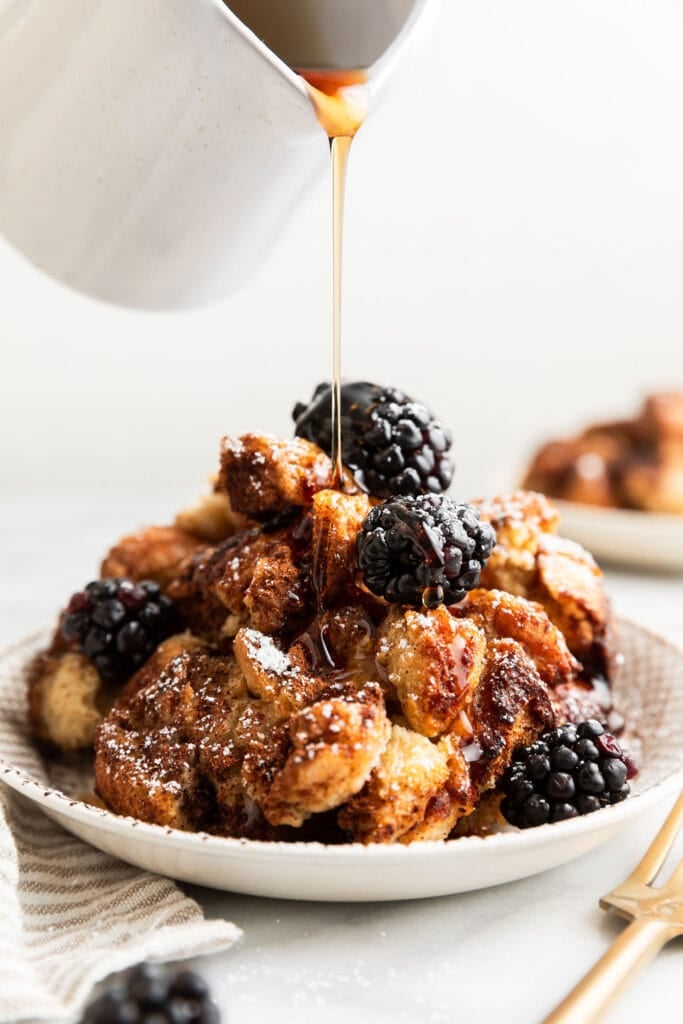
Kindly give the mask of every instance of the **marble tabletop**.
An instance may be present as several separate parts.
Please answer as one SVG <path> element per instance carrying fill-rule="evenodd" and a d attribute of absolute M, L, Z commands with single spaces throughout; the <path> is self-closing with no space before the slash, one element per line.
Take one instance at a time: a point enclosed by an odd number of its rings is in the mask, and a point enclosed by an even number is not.
<path fill-rule="evenodd" d="M 666 804 L 648 812 L 602 848 L 570 864 L 535 877 L 488 890 L 446 898 L 378 904 L 320 904 L 266 900 L 186 887 L 210 916 L 225 916 L 244 928 L 243 942 L 227 954 L 200 962 L 228 1024 L 312 1024 L 344 1022 L 458 1024 L 530 1024 L 541 1020 L 617 935 L 623 924 L 598 910 L 597 899 L 630 872 L 666 814 Z M 179 503 L 177 494 L 118 494 L 52 491 L 3 497 L 0 503 L 0 645 L 50 623 L 64 598 L 90 577 L 111 539 L 145 521 L 163 521 Z M 681 578 L 607 570 L 608 583 L 617 611 L 683 643 L 683 582 Z M 647 1020 L 681 1020 L 683 940 L 677 940 L 634 982 L 606 1020 L 612 1024 L 639 1024 Z M 673 854 L 683 858 L 683 836 Z"/>

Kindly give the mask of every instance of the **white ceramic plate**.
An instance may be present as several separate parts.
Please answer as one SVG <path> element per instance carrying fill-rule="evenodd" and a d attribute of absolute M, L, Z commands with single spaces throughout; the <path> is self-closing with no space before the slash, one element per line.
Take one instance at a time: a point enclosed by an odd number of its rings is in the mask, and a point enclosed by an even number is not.
<path fill-rule="evenodd" d="M 554 499 L 552 501 L 561 515 L 560 532 L 587 548 L 599 560 L 632 567 L 683 573 L 683 515 L 669 515 L 611 508 L 604 508 Z"/>
<path fill-rule="evenodd" d="M 590 851 L 617 833 L 627 822 L 683 786 L 683 651 L 640 627 L 623 622 L 624 667 L 615 687 L 616 702 L 629 721 L 638 727 L 630 742 L 643 767 L 634 787 L 636 794 L 621 804 L 589 816 L 531 830 L 402 846 L 380 846 L 265 843 L 185 833 L 118 816 L 79 801 L 78 795 L 92 786 L 90 771 L 42 761 L 26 731 L 24 665 L 45 637 L 34 638 L 0 655 L 0 779 L 27 798 L 67 830 L 116 857 L 160 874 L 224 890 L 279 898 L 336 901 L 360 901 L 410 899 L 456 893 L 508 882 L 560 865 Z"/>

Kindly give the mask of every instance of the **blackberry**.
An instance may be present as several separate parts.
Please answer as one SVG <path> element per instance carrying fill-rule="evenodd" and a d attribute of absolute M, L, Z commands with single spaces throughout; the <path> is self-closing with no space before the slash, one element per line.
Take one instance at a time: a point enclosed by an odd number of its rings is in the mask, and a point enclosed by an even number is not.
<path fill-rule="evenodd" d="M 399 390 L 363 381 L 341 385 L 342 461 L 353 473 L 359 485 L 369 493 L 378 497 L 445 492 L 450 485 L 455 470 L 448 454 L 452 441 L 450 432 L 425 405 L 412 399 Z M 332 390 L 330 384 L 322 384 L 317 387 L 309 404 L 298 403 L 293 410 L 296 435 L 311 440 L 330 455 L 332 451 L 332 424 L 331 420 Z"/>
<path fill-rule="evenodd" d="M 495 544 L 495 534 L 490 524 L 480 521 L 479 512 L 469 504 L 457 504 L 445 495 L 429 495 L 413 497 L 394 497 L 374 506 L 365 519 L 357 540 L 357 558 L 367 589 L 393 603 L 432 608 L 461 601 L 466 592 L 479 585 L 480 573 Z"/>
<path fill-rule="evenodd" d="M 607 805 L 619 803 L 630 794 L 628 781 L 639 772 L 634 761 L 596 720 L 589 720 L 578 725 L 567 724 L 542 735 L 535 743 L 515 750 L 512 762 L 503 774 L 500 785 L 504 795 L 500 811 L 509 823 L 522 829 L 591 813 Z"/>
<path fill-rule="evenodd" d="M 95 1000 L 88 1005 L 82 1018 L 81 1024 L 220 1024 L 220 1014 L 215 1004 L 210 1000 L 208 987 L 200 975 L 189 970 L 173 971 L 164 966 L 142 963 L 126 974 L 115 976 Z"/>
<path fill-rule="evenodd" d="M 161 593 L 159 585 L 152 581 L 135 582 L 125 578 L 107 578 L 89 583 L 84 590 L 73 595 L 61 619 L 60 630 L 64 639 L 77 645 L 98 671 L 105 681 L 114 682 L 127 678 L 147 659 L 161 641 L 171 634 L 176 627 L 176 617 L 173 602 Z"/>

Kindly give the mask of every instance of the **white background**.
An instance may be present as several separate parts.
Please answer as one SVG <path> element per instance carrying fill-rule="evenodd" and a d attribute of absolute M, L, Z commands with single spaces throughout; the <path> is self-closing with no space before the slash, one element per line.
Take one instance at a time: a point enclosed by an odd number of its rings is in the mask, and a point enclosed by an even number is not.
<path fill-rule="evenodd" d="M 439 27 L 420 64 L 402 79 L 396 77 L 354 146 L 349 193 L 345 291 L 345 376 L 398 384 L 425 400 L 454 427 L 458 496 L 501 485 L 536 439 L 577 426 L 586 418 L 628 412 L 647 387 L 683 385 L 683 131 L 683 8 L 673 0 L 583 0 L 561 3 L 445 0 Z M 6 495 L 70 486 L 163 489 L 171 505 L 194 493 L 214 468 L 219 436 L 253 427 L 286 433 L 292 404 L 330 374 L 328 182 L 322 177 L 247 287 L 210 310 L 170 316 L 133 313 L 96 304 L 47 281 L 6 248 L 0 248 L 0 487 Z"/>

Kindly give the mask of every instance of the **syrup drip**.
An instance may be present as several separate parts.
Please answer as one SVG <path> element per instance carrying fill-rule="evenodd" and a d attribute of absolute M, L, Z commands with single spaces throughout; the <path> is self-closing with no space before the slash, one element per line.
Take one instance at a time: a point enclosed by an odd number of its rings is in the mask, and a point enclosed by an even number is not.
<path fill-rule="evenodd" d="M 365 117 L 368 105 L 367 73 L 362 70 L 335 71 L 331 70 L 298 69 L 305 82 L 309 96 L 319 122 L 329 139 L 331 158 L 332 180 L 333 248 L 332 254 L 333 288 L 332 447 L 332 473 L 330 484 L 332 488 L 343 491 L 341 400 L 341 315 L 343 226 L 346 174 L 351 144 Z M 327 548 L 327 537 L 324 529 L 313 549 L 311 572 L 313 587 L 316 595 L 318 619 L 324 611 L 324 598 L 323 587 Z M 318 638 L 309 637 L 312 645 L 312 654 L 333 670 L 337 669 L 321 628 Z"/>
<path fill-rule="evenodd" d="M 337 675 L 341 674 L 328 645 L 326 637 L 327 627 L 323 626 L 315 631 L 311 629 L 298 637 L 298 642 L 302 643 L 309 655 L 312 668 L 319 670 L 334 670 Z"/>
<path fill-rule="evenodd" d="M 332 447 L 332 487 L 343 491 L 341 409 L 341 313 L 343 226 L 345 188 L 349 151 L 354 137 L 364 121 L 368 106 L 368 94 L 367 73 L 363 70 L 331 70 L 299 69 L 299 74 L 304 78 L 318 121 L 328 137 L 331 152 L 333 217 L 333 326 Z"/>
<path fill-rule="evenodd" d="M 301 644 L 308 654 L 311 670 L 316 673 L 324 673 L 331 681 L 342 686 L 348 683 L 358 686 L 377 675 L 380 667 L 376 662 L 374 651 L 370 657 L 356 654 L 349 661 L 343 652 L 333 646 L 329 623 L 321 620 L 320 613 L 310 626 L 296 638 L 295 643 Z M 363 631 L 364 637 L 359 638 L 358 647 L 362 645 L 362 639 L 372 637 L 375 631 L 375 627 L 369 618 L 363 618 L 358 624 Z"/>

